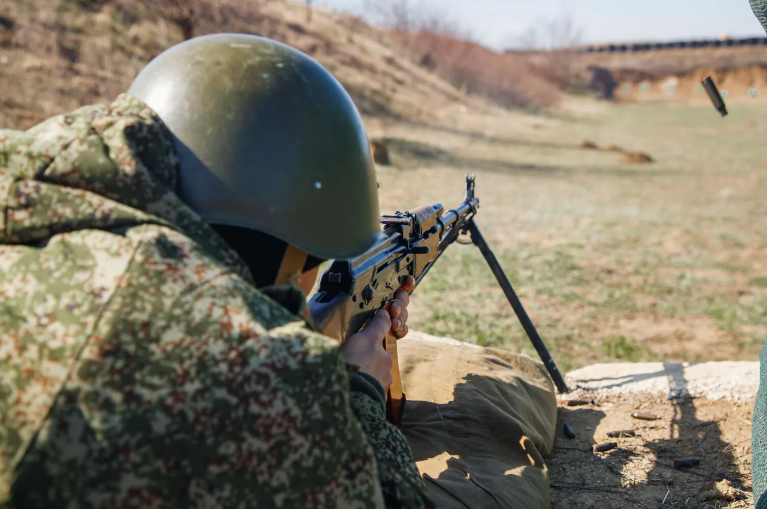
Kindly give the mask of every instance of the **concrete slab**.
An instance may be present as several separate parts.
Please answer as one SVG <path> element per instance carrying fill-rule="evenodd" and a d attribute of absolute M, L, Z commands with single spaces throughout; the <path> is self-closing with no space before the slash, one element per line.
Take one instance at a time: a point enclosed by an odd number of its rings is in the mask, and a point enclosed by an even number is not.
<path fill-rule="evenodd" d="M 566 379 L 572 390 L 578 386 L 583 393 L 593 393 L 606 396 L 621 394 L 645 393 L 664 394 L 670 398 L 686 396 L 704 397 L 710 400 L 749 400 L 755 397 L 759 383 L 759 362 L 726 362 L 674 363 L 648 362 L 646 363 L 620 363 L 591 365 L 567 374 Z"/>

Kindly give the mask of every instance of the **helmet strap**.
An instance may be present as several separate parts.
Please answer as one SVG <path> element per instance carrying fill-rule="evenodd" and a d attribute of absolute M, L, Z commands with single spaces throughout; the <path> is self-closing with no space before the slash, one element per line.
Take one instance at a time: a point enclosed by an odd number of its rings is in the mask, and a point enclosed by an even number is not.
<path fill-rule="evenodd" d="M 277 277 L 275 282 L 275 286 L 298 285 L 305 264 L 309 253 L 299 249 L 292 245 L 288 244 L 279 269 Z"/>

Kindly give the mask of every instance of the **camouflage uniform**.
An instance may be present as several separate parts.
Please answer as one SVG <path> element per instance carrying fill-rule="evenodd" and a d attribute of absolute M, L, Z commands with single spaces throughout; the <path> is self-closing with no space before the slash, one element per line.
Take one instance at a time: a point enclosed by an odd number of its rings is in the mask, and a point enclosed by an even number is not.
<path fill-rule="evenodd" d="M 15 507 L 429 507 L 418 473 L 403 435 L 384 421 L 382 390 L 375 381 L 350 371 L 336 342 L 316 332 L 276 300 L 254 289 L 248 270 L 235 253 L 176 196 L 177 161 L 169 133 L 154 114 L 137 100 L 123 95 L 110 106 L 93 106 L 50 119 L 27 132 L 0 131 L 0 372 L 0 505 Z"/>

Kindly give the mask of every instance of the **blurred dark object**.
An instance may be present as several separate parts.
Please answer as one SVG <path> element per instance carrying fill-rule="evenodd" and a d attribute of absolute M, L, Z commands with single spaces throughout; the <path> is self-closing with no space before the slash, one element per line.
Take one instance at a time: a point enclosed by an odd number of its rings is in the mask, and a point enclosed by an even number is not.
<path fill-rule="evenodd" d="M 575 434 L 571 427 L 566 423 L 563 426 L 563 431 L 565 436 L 569 439 L 573 439 L 575 438 Z"/>
<path fill-rule="evenodd" d="M 728 115 L 727 109 L 723 99 L 716 85 L 711 77 L 707 77 L 703 79 L 702 84 L 713 104 L 722 117 Z"/>
<path fill-rule="evenodd" d="M 391 165 L 391 162 L 388 149 L 388 145 L 386 140 L 380 139 L 371 139 L 370 144 L 373 157 L 375 163 L 381 165 Z"/>
<path fill-rule="evenodd" d="M 697 466 L 701 463 L 699 459 L 681 459 L 674 461 L 674 468 L 679 469 L 683 468 L 687 468 Z"/>

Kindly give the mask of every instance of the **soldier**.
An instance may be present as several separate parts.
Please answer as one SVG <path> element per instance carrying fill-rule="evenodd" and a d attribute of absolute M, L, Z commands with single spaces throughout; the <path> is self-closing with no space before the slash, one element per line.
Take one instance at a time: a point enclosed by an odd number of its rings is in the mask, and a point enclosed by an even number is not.
<path fill-rule="evenodd" d="M 86 107 L 51 119 L 26 132 L 0 132 L 0 300 L 0 505 L 14 507 L 431 507 L 405 438 L 384 419 L 384 398 L 391 362 L 380 341 L 389 329 L 402 338 L 407 332 L 408 281 L 393 304 L 343 347 L 304 321 L 305 297 L 294 285 L 310 288 L 322 259 L 351 257 L 366 251 L 380 234 L 375 175 L 362 122 L 348 95 L 330 74 L 310 58 L 279 43 L 247 35 L 216 35 L 190 40 L 163 53 L 140 73 L 130 90 L 112 104 Z"/>

